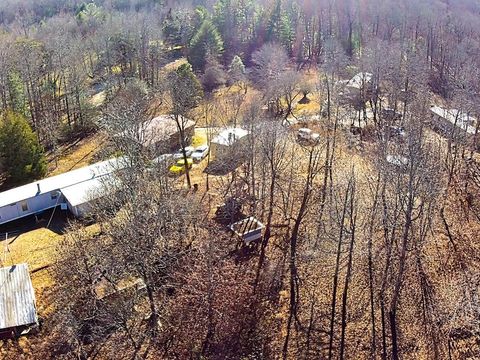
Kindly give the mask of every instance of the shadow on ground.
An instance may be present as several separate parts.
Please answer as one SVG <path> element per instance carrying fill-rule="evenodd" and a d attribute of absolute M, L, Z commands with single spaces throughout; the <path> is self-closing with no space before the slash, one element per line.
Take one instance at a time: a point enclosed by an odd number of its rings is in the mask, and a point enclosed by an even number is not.
<path fill-rule="evenodd" d="M 211 161 L 207 167 L 205 168 L 204 172 L 210 175 L 218 176 L 222 176 L 226 175 L 230 173 L 241 165 L 245 161 L 242 159 L 231 159 L 227 160 L 215 160 Z"/>
<path fill-rule="evenodd" d="M 48 225 L 48 229 L 59 235 L 63 235 L 65 232 L 68 224 L 68 220 L 72 218 L 72 216 L 68 211 L 60 210 L 60 206 L 56 208 L 44 211 L 35 215 L 31 215 L 2 225 L 0 225 L 0 241 L 6 239 L 13 239 L 24 233 L 41 228 L 46 228 Z"/>

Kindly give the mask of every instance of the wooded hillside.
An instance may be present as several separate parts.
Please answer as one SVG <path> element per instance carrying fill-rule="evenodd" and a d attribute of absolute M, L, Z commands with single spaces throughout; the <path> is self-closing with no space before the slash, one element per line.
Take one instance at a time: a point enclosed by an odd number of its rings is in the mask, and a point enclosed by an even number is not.
<path fill-rule="evenodd" d="M 0 358 L 11 359 L 403 359 L 480 359 L 480 42 L 480 4 L 473 0 L 104 0 L 2 0 L 0 6 L 0 182 L 2 191 L 53 174 L 75 151 L 78 142 L 96 144 L 88 162 L 121 156 L 127 163 L 106 186 L 109 194 L 92 203 L 87 219 L 70 218 L 41 251 L 49 250 L 45 265 L 33 274 L 40 325 L 38 332 L 18 339 L 0 340 Z M 175 147 L 146 144 L 145 127 L 155 116 L 166 115 L 175 123 Z M 250 244 L 241 237 L 251 230 L 249 219 L 231 232 L 232 223 L 253 217 L 262 224 L 261 237 Z M 193 162 L 187 146 L 210 145 L 203 157 Z M 239 127 L 247 134 L 242 140 L 234 134 L 219 140 L 220 133 Z M 27 254 L 5 252 L 5 261 L 27 259 Z"/>

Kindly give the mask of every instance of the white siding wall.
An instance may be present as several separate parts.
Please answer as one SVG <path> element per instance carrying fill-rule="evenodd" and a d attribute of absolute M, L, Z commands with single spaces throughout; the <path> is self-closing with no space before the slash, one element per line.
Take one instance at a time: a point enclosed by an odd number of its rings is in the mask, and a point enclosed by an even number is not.
<path fill-rule="evenodd" d="M 15 203 L 15 205 L 8 205 L 0 208 L 0 224 L 2 224 L 15 219 L 34 214 L 48 209 L 54 207 L 57 203 L 57 199 L 51 199 L 51 193 L 46 193 L 31 198 L 26 200 L 28 208 L 26 211 L 23 211 L 22 206 L 23 201 Z M 58 204 L 60 204 L 60 200 L 58 200 Z"/>
<path fill-rule="evenodd" d="M 68 210 L 76 217 L 78 217 L 77 210 L 76 208 L 72 206 L 68 200 L 66 200 Z"/>
<path fill-rule="evenodd" d="M 69 210 L 75 217 L 79 218 L 83 218 L 88 215 L 88 214 L 91 209 L 91 207 L 89 203 L 86 203 L 75 206 L 72 206 L 67 200 L 67 206 Z"/>

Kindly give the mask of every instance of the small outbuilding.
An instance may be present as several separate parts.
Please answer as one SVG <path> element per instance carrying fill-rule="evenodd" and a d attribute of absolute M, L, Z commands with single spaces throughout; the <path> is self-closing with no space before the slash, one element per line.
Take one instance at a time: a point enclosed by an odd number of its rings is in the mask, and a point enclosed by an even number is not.
<path fill-rule="evenodd" d="M 362 72 L 358 73 L 349 80 L 346 85 L 346 88 L 358 90 L 360 90 L 371 85 L 371 83 L 373 76 L 371 73 L 365 72 Z"/>
<path fill-rule="evenodd" d="M 355 75 L 349 80 L 344 82 L 344 87 L 341 93 L 345 101 L 350 102 L 356 102 L 359 100 L 359 96 L 362 101 L 366 99 L 364 98 L 370 95 L 372 90 L 372 84 L 373 74 L 366 72 L 360 72 Z"/>
<path fill-rule="evenodd" d="M 249 136 L 249 132 L 241 128 L 228 128 L 219 133 L 211 142 L 211 155 L 216 159 L 220 159 L 237 158 L 241 157 L 246 152 L 248 145 Z"/>
<path fill-rule="evenodd" d="M 261 239 L 262 235 L 262 231 L 265 226 L 260 221 L 255 218 L 251 216 L 249 217 L 234 223 L 230 225 L 230 229 L 247 245 L 257 242 Z"/>
<path fill-rule="evenodd" d="M 146 289 L 146 285 L 144 281 L 140 278 L 132 278 L 126 278 L 121 280 L 116 283 L 113 283 L 103 278 L 96 284 L 94 291 L 97 299 L 100 300 L 105 300 L 112 301 L 122 296 L 130 297 L 137 293 L 144 291 Z"/>
<path fill-rule="evenodd" d="M 27 333 L 33 328 L 38 326 L 35 296 L 27 264 L 18 264 L 16 265 L 0 268 L 0 338 L 8 338 L 22 335 Z"/>

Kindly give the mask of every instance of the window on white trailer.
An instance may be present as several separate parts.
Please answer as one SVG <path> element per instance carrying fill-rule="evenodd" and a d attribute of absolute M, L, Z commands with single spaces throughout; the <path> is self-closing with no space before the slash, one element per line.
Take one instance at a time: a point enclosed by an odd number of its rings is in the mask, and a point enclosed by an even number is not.
<path fill-rule="evenodd" d="M 25 200 L 20 203 L 21 205 L 22 212 L 23 211 L 25 212 L 28 211 L 28 204 L 26 200 Z"/>

